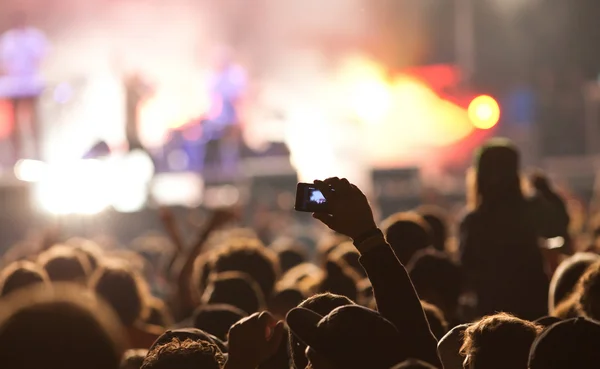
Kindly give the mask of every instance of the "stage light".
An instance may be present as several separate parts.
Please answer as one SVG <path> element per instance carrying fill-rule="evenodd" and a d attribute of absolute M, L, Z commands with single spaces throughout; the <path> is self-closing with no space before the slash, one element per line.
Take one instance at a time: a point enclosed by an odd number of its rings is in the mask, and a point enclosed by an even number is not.
<path fill-rule="evenodd" d="M 43 162 L 35 160 L 19 160 L 15 166 L 14 169 L 15 176 L 20 180 L 26 182 L 37 182 L 43 179 L 46 174 L 48 169 L 46 164 Z"/>
<path fill-rule="evenodd" d="M 96 160 L 81 160 L 74 162 L 66 163 L 62 165 L 49 167 L 48 174 L 36 186 L 35 192 L 38 203 L 45 210 L 54 214 L 97 214 L 109 206 L 110 201 L 105 190 L 107 187 L 109 178 L 106 163 Z"/>
<path fill-rule="evenodd" d="M 151 196 L 158 204 L 172 206 L 183 206 L 194 207 L 198 206 L 202 203 L 204 187 L 204 182 L 200 176 L 194 173 L 170 173 L 168 174 L 157 174 L 153 179 L 150 186 Z"/>
<path fill-rule="evenodd" d="M 383 67 L 373 61 L 363 58 L 349 58 L 343 66 L 340 74 L 342 91 L 346 98 L 345 104 L 353 113 L 355 117 L 368 124 L 375 124 L 380 123 L 388 113 L 392 104 L 392 99 L 390 85 L 387 80 L 385 71 Z"/>
<path fill-rule="evenodd" d="M 471 122 L 478 129 L 486 130 L 495 126 L 499 121 L 501 112 L 499 104 L 493 97 L 486 95 L 481 95 L 472 100 L 468 108 L 468 115 Z"/>

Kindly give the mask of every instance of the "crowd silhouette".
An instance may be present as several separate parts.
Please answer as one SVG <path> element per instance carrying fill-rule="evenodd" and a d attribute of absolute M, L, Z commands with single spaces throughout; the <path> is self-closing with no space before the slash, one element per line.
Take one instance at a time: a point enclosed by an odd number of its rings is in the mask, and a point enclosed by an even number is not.
<path fill-rule="evenodd" d="M 508 140 L 493 139 L 480 148 L 468 177 L 468 200 L 464 215 L 430 205 L 377 221 L 366 195 L 348 180 L 335 177 L 313 182 L 327 200 L 329 213 L 314 213 L 314 228 L 322 224 L 331 230 L 314 251 L 301 240 L 281 237 L 267 246 L 252 229 L 238 227 L 239 210 L 215 210 L 197 231 L 193 242 L 188 244 L 179 232 L 177 219 L 167 207 L 160 210 L 166 236 L 154 235 L 137 240 L 136 247 L 116 248 L 85 239 L 45 240 L 34 250 L 5 254 L 0 275 L 0 366 L 13 369 L 49 368 L 64 369 L 397 369 L 401 368 L 474 369 L 555 369 L 600 368 L 600 258 L 596 252 L 595 229 L 590 230 L 591 241 L 582 246 L 580 234 L 573 234 L 566 204 L 544 172 L 537 172 L 527 178 L 521 171 L 519 150 Z"/>

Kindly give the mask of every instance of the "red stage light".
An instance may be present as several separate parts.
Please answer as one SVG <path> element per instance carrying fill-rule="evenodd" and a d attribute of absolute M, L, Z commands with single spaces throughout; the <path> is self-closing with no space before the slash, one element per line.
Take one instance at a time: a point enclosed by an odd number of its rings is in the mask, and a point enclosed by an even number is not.
<path fill-rule="evenodd" d="M 495 126 L 499 122 L 501 111 L 499 104 L 493 97 L 486 95 L 482 95 L 473 99 L 469 105 L 468 112 L 469 119 L 476 128 L 486 130 Z"/>

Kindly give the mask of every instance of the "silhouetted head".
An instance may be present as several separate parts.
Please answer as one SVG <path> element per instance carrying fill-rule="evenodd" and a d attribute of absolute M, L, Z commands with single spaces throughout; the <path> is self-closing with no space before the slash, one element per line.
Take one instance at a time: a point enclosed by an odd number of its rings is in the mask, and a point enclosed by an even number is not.
<path fill-rule="evenodd" d="M 421 216 L 414 212 L 405 212 L 401 213 L 397 213 L 384 220 L 382 224 L 382 229 L 388 242 L 391 246 L 399 260 L 406 266 L 415 253 L 432 245 L 433 239 L 431 229 L 427 223 Z"/>
<path fill-rule="evenodd" d="M 155 347 L 149 351 L 140 369 L 222 369 L 225 362 L 225 358 L 219 349 L 215 344 L 205 341 L 199 341 L 188 339 L 182 341 L 175 337 L 169 342 Z"/>
<path fill-rule="evenodd" d="M 223 353 L 227 351 L 227 348 L 223 342 L 218 338 L 202 330 L 195 328 L 182 328 L 178 329 L 168 330 L 159 336 L 154 342 L 149 349 L 150 352 L 157 347 L 168 343 L 176 339 L 182 342 L 187 340 L 198 341 L 205 341 L 216 345 Z"/>
<path fill-rule="evenodd" d="M 444 313 L 447 314 L 449 319 L 453 318 L 456 312 L 463 287 L 462 278 L 462 274 L 460 266 L 451 259 L 446 253 L 430 249 L 426 249 L 415 254 L 408 265 L 407 268 L 413 284 L 421 299 L 425 300 L 441 308 Z"/>
<path fill-rule="evenodd" d="M 218 251 L 214 258 L 212 271 L 218 273 L 230 271 L 236 271 L 248 274 L 253 279 L 258 283 L 265 298 L 270 298 L 279 275 L 279 268 L 276 254 L 272 251 L 264 247 L 258 239 L 238 238 L 229 241 L 229 245 Z"/>
<path fill-rule="evenodd" d="M 597 367 L 600 362 L 600 351 L 597 344 L 600 340 L 600 324 L 583 318 L 576 318 L 554 324 L 539 335 L 532 345 L 529 360 L 529 369 L 562 369 L 593 368 Z"/>
<path fill-rule="evenodd" d="M 234 306 L 242 310 L 248 314 L 252 314 L 264 310 L 266 307 L 265 299 L 258 284 L 248 275 L 240 272 L 227 272 L 214 275 L 211 279 L 201 298 L 201 303 L 206 305 L 211 304 L 226 304 Z"/>
<path fill-rule="evenodd" d="M 342 306 L 355 304 L 354 302 L 344 296 L 336 295 L 329 293 L 325 293 L 312 296 L 305 300 L 298 306 L 312 311 L 322 316 L 325 316 L 335 309 Z M 305 353 L 307 346 L 290 333 L 289 338 L 289 348 L 291 359 L 293 369 L 302 369 L 309 365 Z"/>
<path fill-rule="evenodd" d="M 85 257 L 88 262 L 90 269 L 90 273 L 94 273 L 101 263 L 102 251 L 99 245 L 92 241 L 80 238 L 72 238 L 67 241 L 66 245 L 73 247 L 74 251 L 80 254 Z"/>
<path fill-rule="evenodd" d="M 196 309 L 193 315 L 194 327 L 202 330 L 215 336 L 223 341 L 227 341 L 227 335 L 231 326 L 248 315 L 245 311 L 233 306 L 224 304 L 215 304 L 213 305 L 204 305 Z"/>
<path fill-rule="evenodd" d="M 425 205 L 416 209 L 416 211 L 427 223 L 431 230 L 433 239 L 432 244 L 435 249 L 441 251 L 445 251 L 445 247 L 448 236 L 448 217 L 445 211 L 439 207 L 431 205 Z"/>
<path fill-rule="evenodd" d="M 600 256 L 592 253 L 578 253 L 564 260 L 555 271 L 550 284 L 549 293 L 549 311 L 552 313 L 562 301 L 566 300 L 573 292 L 579 280 L 591 265 L 600 260 Z"/>
<path fill-rule="evenodd" d="M 5 296 L 15 291 L 37 284 L 44 284 L 49 286 L 49 279 L 45 271 L 36 264 L 28 261 L 18 261 L 10 264 L 0 272 L 0 284 L 1 288 L 0 292 L 0 296 Z"/>
<path fill-rule="evenodd" d="M 272 244 L 271 248 L 278 256 L 280 269 L 282 273 L 284 273 L 296 266 L 308 261 L 308 256 L 307 247 L 296 240 L 290 239 L 279 239 Z"/>
<path fill-rule="evenodd" d="M 269 311 L 277 317 L 283 319 L 292 308 L 296 307 L 306 298 L 300 290 L 296 288 L 287 288 L 280 291 L 275 292 L 269 303 Z"/>
<path fill-rule="evenodd" d="M 145 322 L 149 324 L 165 328 L 170 327 L 174 324 L 174 319 L 168 307 L 163 300 L 154 297 L 150 297 L 146 299 L 146 304 L 148 312 L 146 317 Z"/>
<path fill-rule="evenodd" d="M 577 307 L 579 312 L 584 316 L 595 321 L 600 321 L 600 262 L 596 262 L 590 266 L 580 279 L 576 288 L 576 295 L 578 298 L 578 303 Z"/>
<path fill-rule="evenodd" d="M 412 339 L 399 332 L 395 326 L 376 311 L 357 305 L 347 305 L 335 309 L 324 317 L 310 310 L 302 308 L 296 308 L 290 311 L 286 318 L 287 325 L 294 336 L 307 345 L 306 355 L 313 369 L 331 368 L 336 369 L 352 369 L 357 368 L 388 369 L 397 363 L 407 359 L 408 353 L 404 351 L 408 345 L 407 339 Z"/>
<path fill-rule="evenodd" d="M 98 270 L 90 280 L 90 287 L 112 307 L 125 327 L 130 327 L 139 319 L 143 318 L 146 311 L 145 300 L 148 294 L 148 289 L 141 276 L 126 264 L 118 262 L 113 262 Z"/>
<path fill-rule="evenodd" d="M 507 368 L 518 369 L 527 369 L 528 358 L 531 345 L 543 328 L 535 324 L 504 313 L 485 317 L 467 328 L 464 334 L 464 342 L 460 352 L 465 356 L 464 369 L 503 369 Z"/>
<path fill-rule="evenodd" d="M 331 252 L 333 252 L 337 247 L 346 242 L 351 240 L 347 237 L 336 234 L 328 235 L 320 240 L 317 245 L 317 262 L 322 263 L 326 262 Z"/>
<path fill-rule="evenodd" d="M 345 242 L 340 245 L 329 255 L 332 260 L 342 260 L 355 272 L 362 278 L 366 278 L 367 276 L 366 272 L 362 266 L 359 261 L 360 254 L 352 242 Z"/>
<path fill-rule="evenodd" d="M 77 252 L 71 246 L 57 245 L 39 255 L 38 260 L 38 264 L 47 272 L 49 279 L 53 282 L 71 282 L 83 284 L 87 283 L 87 279 L 91 273 L 89 263 L 86 257 Z"/>
<path fill-rule="evenodd" d="M 345 296 L 354 301 L 357 301 L 358 297 L 358 282 L 361 278 L 342 260 L 328 260 L 324 267 L 325 271 L 325 276 L 318 286 L 318 292 L 323 293 L 328 292 Z"/>
<path fill-rule="evenodd" d="M 520 172 L 520 156 L 517 148 L 509 140 L 497 138 L 489 141 L 485 144 L 477 154 L 475 161 L 476 176 L 475 185 L 477 197 L 476 203 L 478 206 L 489 207 L 512 205 L 523 201 L 523 194 L 521 189 Z"/>
<path fill-rule="evenodd" d="M 109 308 L 90 291 L 73 285 L 67 286 L 56 285 L 52 289 L 40 286 L 16 292 L 3 301 L 3 307 L 0 311 L 0 361 L 3 367 L 14 369 L 49 368 L 74 369 L 118 369 L 124 350 L 124 334 L 116 317 Z"/>

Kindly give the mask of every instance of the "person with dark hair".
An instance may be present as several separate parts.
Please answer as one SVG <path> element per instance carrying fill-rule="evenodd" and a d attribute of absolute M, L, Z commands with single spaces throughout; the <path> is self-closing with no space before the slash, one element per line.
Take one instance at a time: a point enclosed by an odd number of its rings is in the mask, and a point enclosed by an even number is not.
<path fill-rule="evenodd" d="M 354 301 L 357 301 L 358 297 L 358 286 L 359 276 L 342 260 L 328 260 L 324 266 L 325 272 L 324 277 L 318 286 L 318 293 L 330 292 L 336 294 L 345 296 Z"/>
<path fill-rule="evenodd" d="M 332 294 L 333 293 L 324 293 L 311 296 L 298 305 L 298 307 L 310 310 L 322 316 L 325 316 L 338 307 L 355 304 L 353 301 L 344 296 Z M 292 368 L 295 369 L 300 369 L 304 368 L 308 365 L 308 361 L 305 355 L 305 351 L 307 346 L 290 332 L 288 339 Z"/>
<path fill-rule="evenodd" d="M 149 350 L 143 349 L 131 349 L 126 351 L 124 355 L 120 365 L 120 369 L 140 369 Z"/>
<path fill-rule="evenodd" d="M 527 369 L 530 348 L 538 334 L 542 331 L 542 327 L 535 324 L 504 313 L 485 317 L 467 328 L 464 333 L 464 342 L 460 352 L 465 356 L 464 369 L 503 369 L 507 368 L 518 369 Z"/>
<path fill-rule="evenodd" d="M 228 335 L 229 339 L 228 344 L 229 344 L 228 359 L 224 369 L 249 369 L 262 368 L 262 364 L 267 363 L 280 349 L 285 333 L 284 322 L 276 319 L 268 312 L 256 313 L 239 321 L 231 328 Z"/>
<path fill-rule="evenodd" d="M 288 312 L 293 308 L 298 306 L 305 298 L 304 294 L 297 288 L 287 288 L 281 290 L 274 293 L 269 304 L 269 311 L 276 317 L 280 319 L 284 319 Z"/>
<path fill-rule="evenodd" d="M 129 338 L 130 348 L 147 348 L 154 342 L 159 333 L 152 331 L 157 329 L 147 326 L 143 326 L 143 320 L 147 314 L 145 302 L 148 294 L 148 289 L 143 280 L 140 276 L 124 263 L 119 263 L 115 262 L 114 264 L 107 264 L 93 275 L 90 281 L 90 287 L 112 307 L 119 318 L 122 324 L 126 328 Z"/>
<path fill-rule="evenodd" d="M 76 252 L 82 255 L 87 259 L 90 269 L 90 273 L 95 272 L 101 263 L 102 251 L 100 247 L 94 242 L 86 239 L 80 238 L 72 238 L 67 240 L 65 244 L 73 248 L 75 252 Z"/>
<path fill-rule="evenodd" d="M 126 327 L 132 326 L 142 315 L 145 308 L 144 299 L 140 277 L 132 270 L 125 265 L 114 264 L 112 265 L 106 265 L 93 276 L 90 282 L 91 288 L 103 298 L 115 311 L 119 317 L 122 324 Z"/>
<path fill-rule="evenodd" d="M 233 271 L 242 272 L 247 274 L 258 283 L 265 299 L 269 299 L 274 289 L 277 280 L 279 276 L 279 267 L 276 254 L 272 251 L 264 247 L 261 242 L 255 239 L 241 238 L 230 240 L 228 246 L 220 250 L 214 255 L 212 268 L 213 272 L 218 273 Z"/>
<path fill-rule="evenodd" d="M 459 304 L 459 299 L 463 289 L 462 272 L 460 266 L 456 263 L 445 253 L 431 249 L 426 249 L 415 254 L 407 267 L 412 282 L 420 298 L 434 305 L 440 309 L 453 326 L 461 322 L 457 312 Z"/>
<path fill-rule="evenodd" d="M 472 186 L 470 196 L 472 211 L 463 219 L 460 229 L 460 258 L 470 286 L 476 294 L 478 302 L 477 308 L 480 315 L 488 315 L 500 311 L 505 311 L 525 319 L 534 320 L 547 314 L 548 278 L 544 269 L 544 262 L 539 245 L 539 238 L 546 237 L 559 236 L 562 231 L 560 224 L 563 217 L 551 202 L 544 202 L 543 195 L 532 201 L 524 197 L 521 187 L 519 151 L 509 141 L 496 139 L 485 145 L 477 156 L 475 177 Z"/>
<path fill-rule="evenodd" d="M 327 260 L 331 252 L 336 251 L 337 247 L 350 240 L 346 236 L 337 234 L 330 234 L 320 240 L 317 245 L 317 263 L 325 263 Z"/>
<path fill-rule="evenodd" d="M 149 351 L 140 369 L 222 369 L 225 363 L 225 358 L 219 349 L 215 344 L 205 341 L 201 341 L 188 339 L 181 341 L 174 337 L 170 342 L 158 346 Z"/>
<path fill-rule="evenodd" d="M 198 307 L 193 315 L 193 326 L 197 328 L 213 335 L 223 341 L 227 341 L 227 334 L 229 330 L 235 323 L 249 315 L 246 312 L 234 306 L 223 304 L 212 304 Z"/>
<path fill-rule="evenodd" d="M 563 254 L 568 255 L 572 255 L 574 251 L 572 242 L 569 230 L 570 218 L 565 202 L 553 189 L 549 180 L 543 171 L 538 170 L 531 175 L 530 182 L 534 190 L 533 196 L 531 200 L 538 208 L 543 209 L 545 208 L 550 209 L 548 213 L 540 215 L 540 219 L 538 222 L 538 226 L 540 233 L 543 238 L 554 238 L 559 239 L 563 242 L 557 249 Z"/>
<path fill-rule="evenodd" d="M 306 262 L 308 259 L 307 247 L 296 240 L 286 238 L 276 240 L 271 246 L 271 248 L 278 256 L 281 273 L 284 273 L 296 266 Z"/>
<path fill-rule="evenodd" d="M 423 301 L 421 303 L 429 324 L 432 333 L 438 340 L 444 337 L 444 336 L 448 331 L 448 324 L 441 309 L 434 305 Z"/>
<path fill-rule="evenodd" d="M 0 361 L 2 367 L 14 369 L 49 368 L 74 369 L 118 369 L 125 347 L 124 336 L 117 318 L 107 306 L 89 291 L 74 285 L 67 286 L 57 285 L 50 289 L 40 285 L 12 294 L 3 301 L 3 307 L 0 311 Z"/>
<path fill-rule="evenodd" d="M 365 195 L 355 186 L 349 183 L 346 179 L 332 178 L 323 181 L 314 181 L 315 185 L 321 192 L 329 204 L 329 214 L 314 213 L 313 216 L 335 231 L 350 237 L 361 255 L 360 261 L 366 271 L 372 285 L 378 312 L 364 308 L 354 309 L 355 305 L 341 307 L 324 316 L 302 308 L 291 310 L 287 318 L 290 329 L 300 340 L 308 344 L 307 357 L 314 369 L 326 368 L 328 364 L 335 368 L 378 368 L 387 365 L 387 369 L 398 362 L 411 358 L 422 360 L 436 366 L 441 365 L 437 352 L 437 343 L 430 330 L 423 308 L 405 269 L 384 237 L 383 232 L 377 228 L 371 208 Z M 380 347 L 370 347 L 351 349 L 357 347 L 356 334 L 348 332 L 349 327 L 339 326 L 332 321 L 347 322 L 346 317 L 352 317 L 355 327 L 368 327 L 367 341 L 374 342 L 385 341 L 396 349 L 392 352 L 386 349 L 380 361 L 378 355 Z M 376 325 L 381 328 L 382 337 L 376 337 L 380 332 L 372 327 Z M 338 354 L 340 349 L 349 356 L 342 357 Z M 336 337 L 337 342 L 332 341 L 327 337 Z M 358 342 L 366 341 L 362 335 Z M 366 367 L 367 357 L 371 360 Z M 347 360 L 354 356 L 354 360 Z"/>
<path fill-rule="evenodd" d="M 222 353 L 227 353 L 227 347 L 223 341 L 211 334 L 202 330 L 195 328 L 182 328 L 180 329 L 168 330 L 160 335 L 152 344 L 148 350 L 151 351 L 158 347 L 170 343 L 173 339 L 177 339 L 180 341 L 190 340 L 195 341 L 205 341 L 216 345 Z"/>
<path fill-rule="evenodd" d="M 394 365 L 407 359 L 408 337 L 402 335 L 393 324 L 376 311 L 357 305 L 347 305 L 335 309 L 324 317 L 308 309 L 298 308 L 292 309 L 285 319 L 292 333 L 301 341 L 308 346 L 306 354 L 312 368 L 317 369 L 327 368 L 336 369 L 346 368 L 351 369 L 358 368 L 387 369 Z"/>
<path fill-rule="evenodd" d="M 590 266 L 585 273 L 580 279 L 576 288 L 577 309 L 580 314 L 595 321 L 600 322 L 600 261 Z"/>
<path fill-rule="evenodd" d="M 162 299 L 154 297 L 147 297 L 146 300 L 146 304 L 148 311 L 147 316 L 145 319 L 145 323 L 155 326 L 161 327 L 165 328 L 170 327 L 174 324 L 174 319 L 169 309 Z"/>
<path fill-rule="evenodd" d="M 317 292 L 319 283 L 323 280 L 324 274 L 323 270 L 314 264 L 310 263 L 303 263 L 293 268 L 283 275 L 278 284 L 278 288 L 298 288 L 304 295 L 309 296 Z"/>
<path fill-rule="evenodd" d="M 448 216 L 442 208 L 432 205 L 423 205 L 415 210 L 427 223 L 431 229 L 433 238 L 432 245 L 436 250 L 444 252 L 446 251 L 446 244 L 448 236 Z"/>
<path fill-rule="evenodd" d="M 351 242 L 346 242 L 339 245 L 330 255 L 330 259 L 335 260 L 342 260 L 356 273 L 359 278 L 363 279 L 367 277 L 366 272 L 360 263 L 360 254 Z"/>
<path fill-rule="evenodd" d="M 259 285 L 249 275 L 239 272 L 225 272 L 212 276 L 210 281 L 201 298 L 201 304 L 205 305 L 212 304 L 227 304 L 243 310 L 246 314 L 250 314 L 261 311 L 266 307 L 266 302 Z"/>
<path fill-rule="evenodd" d="M 10 264 L 0 272 L 0 296 L 5 296 L 15 291 L 37 284 L 49 284 L 49 279 L 45 271 L 36 264 L 28 261 L 18 261 Z"/>
<path fill-rule="evenodd" d="M 46 272 L 49 278 L 53 282 L 73 282 L 82 284 L 86 284 L 91 272 L 88 260 L 83 256 L 75 251 L 72 247 L 61 245 L 57 245 L 52 247 L 38 256 L 37 262 Z"/>
<path fill-rule="evenodd" d="M 528 369 L 570 369 L 597 368 L 600 364 L 600 351 L 597 344 L 600 340 L 600 324 L 583 318 L 576 318 L 557 323 L 551 326 L 540 334 L 532 344 L 529 358 Z"/>
<path fill-rule="evenodd" d="M 548 299 L 549 310 L 552 315 L 560 304 L 568 299 L 574 291 L 578 282 L 582 276 L 593 263 L 600 261 L 600 256 L 592 253 L 577 253 L 563 261 L 556 270 L 551 280 Z"/>
<path fill-rule="evenodd" d="M 414 212 L 404 212 L 392 215 L 382 222 L 382 229 L 386 239 L 389 243 L 402 264 L 407 265 L 415 253 L 421 250 L 433 245 L 433 236 L 432 231 L 427 222 L 418 214 Z"/>

